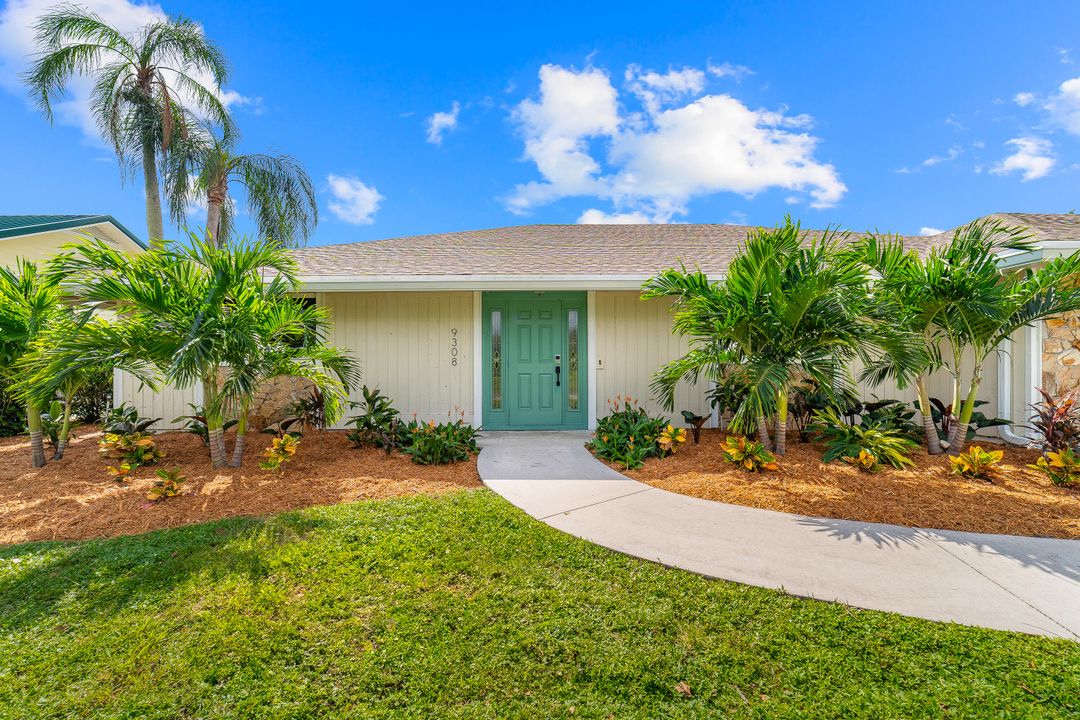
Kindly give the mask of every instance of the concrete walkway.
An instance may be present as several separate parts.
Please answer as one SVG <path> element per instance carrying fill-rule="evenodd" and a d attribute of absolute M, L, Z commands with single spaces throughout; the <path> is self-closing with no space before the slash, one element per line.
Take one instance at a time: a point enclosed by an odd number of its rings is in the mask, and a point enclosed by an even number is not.
<path fill-rule="evenodd" d="M 554 527 L 613 550 L 713 577 L 787 591 L 791 594 L 936 620 L 1080 640 L 1080 541 L 1031 538 L 909 528 L 891 525 L 799 516 L 676 495 L 629 479 L 595 460 L 582 446 L 589 436 L 579 432 L 485 433 L 477 469 L 486 485 L 529 514 Z"/>

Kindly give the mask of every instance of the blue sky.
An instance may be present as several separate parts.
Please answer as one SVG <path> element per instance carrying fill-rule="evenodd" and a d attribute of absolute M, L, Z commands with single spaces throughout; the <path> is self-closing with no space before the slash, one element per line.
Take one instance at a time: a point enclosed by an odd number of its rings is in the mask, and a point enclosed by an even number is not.
<path fill-rule="evenodd" d="M 949 228 L 993 211 L 1065 212 L 1080 205 L 1080 3 L 917 3 L 852 10 L 852 3 L 559 3 L 470 5 L 270 3 L 170 2 L 146 6 L 124 0 L 94 0 L 88 4 L 127 23 L 161 11 L 196 18 L 230 58 L 232 107 L 243 134 L 241 151 L 289 153 L 305 164 L 318 188 L 320 219 L 313 245 L 535 222 L 632 221 L 775 223 L 788 211 L 808 226 L 830 225 L 918 234 L 922 228 Z M 75 99 L 52 127 L 34 110 L 17 81 L 29 36 L 25 21 L 52 2 L 18 0 L 0 9 L 0 132 L 5 166 L 0 214 L 70 212 L 111 213 L 140 235 L 145 233 L 140 184 L 123 185 L 115 161 L 94 137 Z"/>

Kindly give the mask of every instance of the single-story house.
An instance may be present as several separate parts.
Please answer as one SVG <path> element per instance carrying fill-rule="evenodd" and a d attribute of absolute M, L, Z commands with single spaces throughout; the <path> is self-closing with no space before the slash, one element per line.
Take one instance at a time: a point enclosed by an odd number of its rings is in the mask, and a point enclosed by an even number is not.
<path fill-rule="evenodd" d="M 0 215 L 0 266 L 13 266 L 19 257 L 37 261 L 48 259 L 59 253 L 64 245 L 84 241 L 87 236 L 96 238 L 128 253 L 141 252 L 147 248 L 143 242 L 110 215 Z"/>
<path fill-rule="evenodd" d="M 314 247 L 294 251 L 307 296 L 329 309 L 333 320 L 332 343 L 353 353 L 361 364 L 365 384 L 382 388 L 406 417 L 446 418 L 449 412 L 488 430 L 563 430 L 592 428 L 615 396 L 632 396 L 654 412 L 662 411 L 648 390 L 654 370 L 687 350 L 687 339 L 672 335 L 669 302 L 638 298 L 643 281 L 678 262 L 720 276 L 746 236 L 748 228 L 734 225 L 673 224 L 669 225 L 530 225 Z M 1080 386 L 1080 319 L 1073 317 L 1051 322 L 1050 327 L 1025 330 L 986 371 L 983 412 L 1025 422 L 1035 386 Z M 1080 248 L 1080 215 L 1001 214 L 999 220 L 1030 228 L 1037 251 L 1001 258 L 1009 266 L 1029 265 Z M 198 388 L 153 394 L 129 378 L 117 377 L 117 401 L 133 401 L 144 414 L 169 419 L 186 413 L 186 403 L 200 401 Z M 704 386 L 679 388 L 674 409 L 710 414 Z M 864 397 L 914 399 L 913 391 L 884 386 L 863 389 Z M 930 393 L 947 401 L 952 391 L 948 376 L 935 376 Z M 952 235 L 904 238 L 910 247 L 924 250 Z"/>

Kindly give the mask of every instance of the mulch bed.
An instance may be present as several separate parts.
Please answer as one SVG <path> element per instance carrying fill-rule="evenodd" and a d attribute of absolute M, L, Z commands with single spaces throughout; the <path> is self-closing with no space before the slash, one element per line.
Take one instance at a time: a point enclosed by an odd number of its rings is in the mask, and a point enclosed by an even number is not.
<path fill-rule="evenodd" d="M 309 506 L 428 493 L 435 494 L 481 486 L 474 456 L 470 461 L 441 466 L 418 466 L 405 456 L 372 449 L 355 450 L 340 431 L 305 432 L 296 455 L 280 476 L 259 468 L 259 462 L 272 437 L 262 434 L 249 434 L 243 468 L 211 469 L 208 452 L 197 436 L 182 432 L 157 433 L 154 440 L 167 455 L 158 467 L 179 467 L 186 478 L 181 495 L 150 504 L 145 495 L 155 479 L 154 468 L 140 468 L 134 481 L 119 484 L 108 477 L 104 467 L 117 464 L 98 455 L 96 427 L 82 428 L 62 459 L 35 470 L 31 465 L 27 437 L 0 438 L 0 545 L 37 540 L 75 540 L 131 534 L 235 516 L 261 516 Z"/>
<path fill-rule="evenodd" d="M 1045 537 L 1080 538 L 1080 490 L 1057 487 L 1039 473 L 1024 466 L 1040 457 L 1038 451 L 1009 448 L 992 482 L 968 480 L 950 474 L 948 460 L 943 456 L 930 456 L 920 449 L 912 457 L 916 467 L 903 470 L 884 469 L 874 474 L 863 473 L 843 463 L 823 464 L 824 447 L 814 444 L 802 444 L 790 437 L 787 455 L 781 459 L 779 472 L 749 474 L 722 460 L 721 444 L 726 433 L 705 430 L 697 447 L 689 440 L 673 457 L 649 460 L 643 468 L 623 474 L 656 487 L 700 498 L 797 514 L 895 524 L 906 526 Z"/>

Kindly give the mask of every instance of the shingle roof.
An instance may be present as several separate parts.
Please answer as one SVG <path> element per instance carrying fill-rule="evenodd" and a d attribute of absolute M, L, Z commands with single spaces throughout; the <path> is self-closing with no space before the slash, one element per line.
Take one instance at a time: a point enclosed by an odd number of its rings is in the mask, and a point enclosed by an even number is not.
<path fill-rule="evenodd" d="M 303 276 L 333 278 L 381 276 L 557 275 L 561 276 L 630 275 L 650 275 L 680 262 L 711 274 L 722 273 L 752 228 L 740 225 L 706 224 L 628 225 L 533 225 L 444 233 L 300 249 L 294 252 Z M 1004 213 L 993 216 L 1005 223 L 1029 227 L 1036 243 L 1043 240 L 1080 239 L 1080 215 Z M 931 236 L 904 236 L 906 246 L 922 251 L 949 240 L 952 230 Z M 821 231 L 809 230 L 808 237 Z"/>
<path fill-rule="evenodd" d="M 22 236 L 36 233 L 77 228 L 104 223 L 110 223 L 142 248 L 146 247 L 142 241 L 110 215 L 84 215 L 0 215 L 0 239 Z"/>
<path fill-rule="evenodd" d="M 610 225 L 525 225 L 482 230 L 436 234 L 306 248 L 294 252 L 304 277 L 330 277 L 386 275 L 650 275 L 680 262 L 712 274 L 724 271 L 751 228 L 738 225 L 700 224 Z M 914 246 L 925 246 L 925 238 L 908 238 Z"/>

